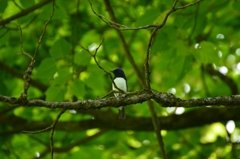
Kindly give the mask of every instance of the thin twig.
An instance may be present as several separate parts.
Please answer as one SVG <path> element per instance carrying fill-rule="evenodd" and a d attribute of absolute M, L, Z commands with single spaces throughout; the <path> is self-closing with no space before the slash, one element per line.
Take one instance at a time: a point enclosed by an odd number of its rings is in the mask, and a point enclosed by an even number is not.
<path fill-rule="evenodd" d="M 64 147 L 54 147 L 54 149 L 56 153 L 60 153 L 64 152 L 69 151 L 76 146 L 82 145 L 83 144 L 89 141 L 102 135 L 108 131 L 106 130 L 100 130 L 100 131 L 91 136 L 86 137 L 82 139 L 80 139 Z M 40 157 L 42 158 L 47 155 L 50 151 L 50 149 L 48 146 L 44 151 L 40 153 Z M 34 159 L 36 158 L 36 159 L 39 157 L 34 157 Z M 43 145 L 45 145 L 44 142 Z"/>
<path fill-rule="evenodd" d="M 41 1 L 35 5 L 26 9 L 25 9 L 22 11 L 16 14 L 15 14 L 8 18 L 1 20 L 0 21 L 0 26 L 5 26 L 3 25 L 7 24 L 16 19 L 24 16 L 30 13 L 39 8 L 40 8 L 50 2 L 52 0 L 43 0 Z"/>
<path fill-rule="evenodd" d="M 141 94 L 141 93 L 147 91 L 145 90 L 140 90 L 142 91 L 129 92 L 125 92 L 126 96 L 124 97 L 131 96 Z M 109 96 L 114 93 L 122 93 L 122 92 L 114 90 L 111 90 L 111 91 L 99 99 L 107 98 L 105 97 Z"/>
<path fill-rule="evenodd" d="M 51 159 L 55 158 L 54 157 L 53 155 L 54 153 L 54 146 L 53 139 L 55 128 L 56 125 L 58 121 L 61 116 L 67 109 L 65 108 L 63 108 L 57 116 L 53 124 L 52 125 L 52 130 L 50 136 L 50 141 L 51 155 Z"/>
<path fill-rule="evenodd" d="M 20 42 L 21 50 L 21 54 L 25 55 L 31 59 L 32 61 L 33 57 L 32 56 L 24 51 L 23 43 L 22 34 L 22 30 L 20 24 L 20 22 L 18 22 L 18 26 L 20 34 Z M 20 55 L 19 53 L 18 55 Z"/>
<path fill-rule="evenodd" d="M 79 10 L 80 0 L 77 0 L 76 11 L 73 21 L 72 26 L 72 33 L 71 38 L 72 36 L 71 41 L 71 48 L 72 60 L 71 58 L 72 62 L 71 60 L 72 64 L 72 73 L 73 71 L 72 76 L 72 80 L 74 80 L 75 68 L 74 61 L 75 55 L 74 57 L 75 51 L 74 49 L 75 45 L 75 30 L 77 19 L 79 19 Z"/>
<path fill-rule="evenodd" d="M 90 0 L 88 0 L 92 10 L 95 15 L 97 16 L 103 21 L 110 26 L 116 29 L 123 30 L 138 30 L 151 28 L 155 28 L 161 26 L 161 24 L 151 24 L 144 26 L 143 26 L 132 28 L 126 26 L 115 22 L 111 20 L 110 20 L 102 15 L 97 13 L 96 12 L 94 9 L 92 4 Z M 192 6 L 204 0 L 198 0 L 194 2 L 181 7 L 173 8 L 175 9 L 171 11 L 174 12 L 178 10 L 184 9 L 188 7 Z M 176 6 L 176 2 L 178 1 L 174 1 L 173 5 Z"/>
<path fill-rule="evenodd" d="M 163 138 L 161 134 L 161 131 L 162 127 L 156 113 L 154 106 L 153 101 L 150 100 L 146 103 L 148 103 L 148 106 L 150 110 L 153 124 L 155 132 L 156 135 L 158 140 L 158 144 L 159 144 L 162 155 L 164 159 L 167 159 L 167 155 L 165 149 Z"/>
<path fill-rule="evenodd" d="M 104 2 L 112 20 L 108 20 L 104 17 L 101 15 L 97 14 L 94 10 L 90 1 L 89 2 L 94 13 L 95 14 L 101 19 L 112 27 L 114 27 L 116 30 L 121 40 L 127 56 L 129 60 L 137 74 L 139 79 L 141 82 L 142 86 L 146 85 L 147 89 L 151 91 L 150 80 L 150 70 L 149 68 L 150 52 L 153 41 L 153 39 L 157 31 L 165 25 L 169 15 L 177 10 L 186 8 L 195 4 L 203 0 L 199 0 L 193 3 L 180 7 L 176 8 L 176 3 L 177 5 L 178 0 L 175 0 L 171 8 L 167 13 L 164 18 L 161 24 L 154 25 L 150 25 L 141 28 L 141 29 L 145 28 L 152 27 L 154 26 L 155 28 L 152 33 L 148 44 L 147 52 L 144 67 L 145 65 L 145 72 L 146 80 L 144 85 L 143 79 L 140 74 L 141 74 L 136 65 L 131 55 L 124 38 L 122 34 L 119 30 L 139 30 L 140 28 L 126 28 L 128 27 L 122 25 L 115 22 L 116 20 L 113 10 L 110 4 L 109 0 L 105 0 Z M 154 108 L 154 107 L 149 104 L 149 108 L 152 114 L 152 115 L 154 126 L 157 126 L 155 130 L 161 130 L 160 125 L 155 123 L 159 123 L 158 119 L 154 117 L 156 114 Z M 164 158 L 167 158 L 166 153 L 163 146 L 163 141 L 161 136 L 160 132 L 156 132 L 159 141 L 159 145 L 161 149 Z"/>
<path fill-rule="evenodd" d="M 125 54 L 128 60 L 135 72 L 142 87 L 143 86 L 144 87 L 145 83 L 144 85 L 144 80 L 143 80 L 144 78 L 142 73 L 136 63 L 132 55 L 128 45 L 121 31 L 120 30 L 115 28 L 115 30 L 117 33 L 122 44 L 124 51 Z M 105 5 L 110 16 L 113 21 L 117 21 L 115 16 L 114 13 L 113 9 L 109 1 L 110 0 L 104 0 Z"/>
<path fill-rule="evenodd" d="M 17 6 L 22 12 L 23 10 L 23 8 L 19 5 L 17 4 L 15 0 L 12 0 L 16 7 Z"/>
<path fill-rule="evenodd" d="M 201 78 L 203 86 L 206 96 L 210 97 L 211 95 L 208 88 L 206 81 L 205 72 L 203 64 L 201 66 Z"/>
<path fill-rule="evenodd" d="M 198 4 L 200 2 L 205 0 L 198 0 L 192 3 L 187 4 L 187 5 L 175 8 L 175 10 L 185 9 L 185 8 Z"/>
<path fill-rule="evenodd" d="M 236 82 L 231 78 L 221 73 L 217 70 L 215 70 L 211 64 L 207 64 L 205 68 L 203 67 L 206 71 L 207 72 L 212 76 L 216 76 L 220 78 L 222 81 L 228 85 L 231 91 L 232 96 L 233 95 L 235 95 L 239 94 L 238 86 Z"/>
<path fill-rule="evenodd" d="M 52 0 L 52 11 L 50 16 L 46 23 L 45 22 L 44 28 L 42 34 L 39 39 L 35 52 L 33 58 L 35 59 L 37 53 L 41 44 L 42 40 L 43 36 L 44 37 L 46 30 L 47 26 L 51 20 L 54 14 L 55 8 L 54 9 L 55 3 L 54 4 L 55 0 Z"/>
<path fill-rule="evenodd" d="M 41 130 L 35 131 L 22 131 L 22 133 L 31 134 L 38 134 L 44 132 L 45 132 L 52 129 L 53 125 L 50 125 L 50 126 Z"/>
<path fill-rule="evenodd" d="M 113 90 L 111 90 L 111 91 L 102 97 L 100 98 L 102 99 L 107 97 L 113 94 L 114 93 L 116 92 Z"/>
<path fill-rule="evenodd" d="M 139 69 L 139 68 L 136 64 L 134 60 L 128 47 L 124 37 L 120 30 L 119 29 L 115 29 L 123 45 L 124 50 L 125 48 L 125 52 L 126 54 L 128 59 L 132 65 L 137 75 L 138 79 L 143 87 L 145 87 L 144 78 L 143 80 L 142 74 Z M 157 130 L 161 130 L 157 116 L 154 108 L 152 102 L 148 102 L 148 104 L 151 114 L 154 127 L 155 131 L 158 141 L 160 149 L 164 158 L 165 159 L 166 155 L 163 142 L 160 131 Z M 104 0 L 106 7 L 109 13 L 111 18 L 113 21 L 117 21 L 115 16 L 114 13 L 113 8 L 112 8 L 110 3 L 109 0 Z M 153 39 L 154 33 L 151 37 L 150 42 L 152 38 Z M 150 50 L 148 54 L 147 57 L 150 53 Z M 150 45 L 149 47 L 151 47 Z M 150 87 L 150 84 L 149 85 Z"/>
<path fill-rule="evenodd" d="M 198 17 L 200 5 L 199 3 L 197 6 L 197 8 L 195 12 L 194 19 L 194 23 L 188 38 L 188 42 L 190 45 L 191 37 L 193 36 L 194 32 L 196 29 Z"/>
<path fill-rule="evenodd" d="M 31 79 L 31 75 L 34 68 L 35 60 L 38 50 L 42 41 L 42 39 L 46 31 L 47 26 L 51 19 L 52 19 L 54 12 L 54 0 L 52 0 L 52 12 L 49 19 L 47 21 L 44 26 L 44 28 L 42 34 L 39 38 L 39 39 L 35 52 L 27 69 L 24 76 L 23 75 L 24 83 L 24 90 L 20 97 L 18 98 L 24 102 L 26 102 L 26 100 L 28 96 L 28 90 L 30 86 Z M 21 42 L 21 45 L 23 54 L 26 54 L 24 50 L 23 49 L 22 42 L 22 38 L 20 38 Z M 22 32 L 20 28 L 20 36 Z M 22 37 L 21 35 L 20 37 Z"/>
<path fill-rule="evenodd" d="M 114 87 L 122 93 L 126 94 L 127 92 L 124 91 L 117 87 L 117 85 L 116 85 L 112 76 L 110 72 L 105 70 L 99 63 L 96 58 L 96 57 L 98 50 L 102 44 L 104 40 L 103 38 L 100 43 L 97 48 L 96 48 L 94 53 L 91 53 L 90 50 L 89 50 L 84 47 L 79 43 L 78 43 L 81 48 L 90 54 L 90 56 L 94 58 L 94 60 L 98 67 L 106 73 L 107 73 L 111 80 L 114 85 Z"/>

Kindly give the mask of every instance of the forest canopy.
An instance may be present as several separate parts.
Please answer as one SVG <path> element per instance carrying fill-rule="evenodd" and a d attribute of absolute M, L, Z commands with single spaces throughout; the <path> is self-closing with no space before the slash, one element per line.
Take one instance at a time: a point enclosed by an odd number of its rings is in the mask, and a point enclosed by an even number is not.
<path fill-rule="evenodd" d="M 240 0 L 161 0 L 126 0 L 122 1 L 106 0 L 74 0 L 70 1 L 56 0 L 1 0 L 0 5 L 0 151 L 1 159 L 38 158 L 52 158 L 65 159 L 86 158 L 141 159 L 150 158 L 159 159 L 163 158 L 186 159 L 190 158 L 199 159 L 207 158 L 212 159 L 237 159 L 240 155 L 240 97 L 239 93 L 240 61 Z M 117 68 L 123 69 L 127 78 L 128 92 L 122 90 L 112 91 L 112 85 L 114 76 L 111 71 Z M 119 106 L 125 106 L 126 119 L 118 119 L 118 110 Z M 125 95 L 120 97 L 113 96 L 117 92 Z"/>

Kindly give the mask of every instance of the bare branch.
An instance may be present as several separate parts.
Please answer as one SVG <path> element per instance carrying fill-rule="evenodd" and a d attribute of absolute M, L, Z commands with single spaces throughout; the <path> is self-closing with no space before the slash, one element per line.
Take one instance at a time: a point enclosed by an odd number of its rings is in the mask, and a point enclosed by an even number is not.
<path fill-rule="evenodd" d="M 19 5 L 17 4 L 15 0 L 12 0 L 16 7 L 17 6 L 22 12 L 23 10 L 23 8 Z"/>
<path fill-rule="evenodd" d="M 187 5 L 175 8 L 175 10 L 185 9 L 185 8 L 198 4 L 200 2 L 205 0 L 198 0 L 192 3 L 187 4 Z"/>
<path fill-rule="evenodd" d="M 149 63 L 150 53 L 153 42 L 153 40 L 158 30 L 163 27 L 166 23 L 167 20 L 171 13 L 173 13 L 175 11 L 175 7 L 178 1 L 179 0 L 175 0 L 173 4 L 171 9 L 167 12 L 161 24 L 156 26 L 156 27 L 151 34 L 148 45 L 147 50 L 147 52 L 144 66 L 145 68 L 146 87 L 150 90 L 151 89 L 150 82 L 150 72 Z"/>
<path fill-rule="evenodd" d="M 100 43 L 97 48 L 96 48 L 94 53 L 93 54 L 89 51 L 91 50 L 89 50 L 84 47 L 79 43 L 78 43 L 80 47 L 90 54 L 90 57 L 91 55 L 94 59 L 94 60 L 98 67 L 106 73 L 107 73 L 110 78 L 116 89 L 120 91 L 120 92 L 125 94 L 128 93 L 124 91 L 117 87 L 117 85 L 116 85 L 110 72 L 105 70 L 99 63 L 96 58 L 96 57 L 98 50 L 102 44 L 104 40 L 103 38 Z"/>
<path fill-rule="evenodd" d="M 194 107 L 219 106 L 234 107 L 240 107 L 240 95 L 224 96 L 220 96 L 204 98 L 193 99 L 185 100 L 178 98 L 171 94 L 167 93 L 159 93 L 154 91 L 148 92 L 150 91 L 142 91 L 137 94 L 132 96 L 128 96 L 124 98 L 117 98 L 113 97 L 105 99 L 87 100 L 79 100 L 75 102 L 48 102 L 43 100 L 37 99 L 22 101 L 17 98 L 0 95 L 0 101 L 5 103 L 24 106 L 25 107 L 44 107 L 53 109 L 58 108 L 64 108 L 72 110 L 72 109 L 81 110 L 94 109 L 98 109 L 106 107 L 116 107 L 125 106 L 133 104 L 142 103 L 152 99 L 156 101 L 160 105 L 164 107 L 183 107 L 187 108 Z"/>
<path fill-rule="evenodd" d="M 182 9 L 187 7 L 190 6 L 190 4 L 182 7 L 176 8 L 175 8 L 178 1 L 179 0 L 175 0 L 171 8 L 167 13 L 164 18 L 161 24 L 159 24 L 155 25 L 155 28 L 152 33 L 148 44 L 147 52 L 144 65 L 145 71 L 145 80 L 146 78 L 145 85 L 144 82 L 141 73 L 133 59 L 133 58 L 129 50 L 125 40 L 120 30 L 137 30 L 140 28 L 136 29 L 137 28 L 131 29 L 127 28 L 127 27 L 117 23 L 115 22 L 117 21 L 114 15 L 114 12 L 110 4 L 109 0 L 104 0 L 105 4 L 106 7 L 110 15 L 111 19 L 112 20 L 109 20 L 101 15 L 97 14 L 94 10 L 92 6 L 92 3 L 89 1 L 91 8 L 95 15 L 96 15 L 106 23 L 111 26 L 115 28 L 119 37 L 122 42 L 126 54 L 129 60 L 138 76 L 138 78 L 141 83 L 143 87 L 146 86 L 147 91 L 151 91 L 150 80 L 150 73 L 149 64 L 151 47 L 153 42 L 153 38 L 154 38 L 157 31 L 164 26 L 170 14 L 179 9 Z M 152 115 L 153 121 L 154 126 L 156 126 L 155 130 L 159 130 L 161 130 L 160 125 L 155 123 L 159 123 L 158 119 L 154 116 L 158 116 L 156 114 L 153 106 L 148 104 Z M 159 131 L 158 132 L 156 131 L 158 140 L 159 140 L 159 145 L 162 152 L 163 156 L 165 159 L 167 158 L 166 153 L 163 146 L 163 141 L 161 135 Z M 154 25 L 149 25 L 146 27 L 142 27 L 141 29 L 149 27 L 151 27 Z M 193 5 L 197 3 L 195 2 L 191 4 L 191 5 Z"/>
<path fill-rule="evenodd" d="M 28 95 L 28 90 L 30 86 L 31 79 L 31 75 L 34 68 L 35 59 L 39 48 L 42 41 L 42 39 L 46 31 L 47 26 L 50 21 L 51 20 L 54 13 L 54 0 L 52 0 L 52 12 L 49 19 L 47 21 L 44 26 L 44 28 L 42 34 L 39 39 L 35 52 L 27 69 L 24 76 L 23 75 L 24 83 L 24 90 L 20 97 L 19 98 L 20 100 L 25 101 L 27 99 Z M 20 37 L 21 41 L 21 45 L 23 54 L 26 54 L 23 49 L 22 43 L 22 39 Z M 20 28 L 20 35 L 22 31 L 21 30 Z M 23 35 L 19 36 L 22 37 L 22 36 Z"/>
<path fill-rule="evenodd" d="M 49 130 L 51 130 L 53 125 L 50 125 L 50 126 L 44 129 L 36 131 L 22 131 L 22 133 L 31 134 L 37 134 L 48 131 Z"/>
<path fill-rule="evenodd" d="M 212 65 L 211 64 L 207 64 L 205 67 L 205 69 L 203 66 L 203 70 L 204 69 L 211 75 L 219 77 L 223 82 L 227 84 L 231 91 L 232 96 L 233 95 L 235 95 L 239 94 L 238 87 L 237 83 L 231 78 L 225 75 L 214 69 Z"/>
<path fill-rule="evenodd" d="M 19 55 L 23 54 L 21 55 L 26 55 L 28 57 L 32 60 L 33 60 L 33 57 L 29 54 L 24 51 L 23 43 L 22 34 L 22 30 L 19 22 L 18 21 L 18 26 L 20 34 L 20 42 L 21 50 L 21 54 L 17 54 Z"/>
<path fill-rule="evenodd" d="M 55 153 L 59 153 L 66 152 L 70 150 L 76 146 L 82 145 L 83 144 L 95 138 L 100 136 L 106 132 L 108 130 L 100 130 L 100 131 L 91 136 L 86 137 L 82 139 L 80 139 L 64 147 L 54 147 L 54 151 Z M 40 155 L 42 158 L 50 152 L 50 148 L 48 147 L 41 153 L 40 154 Z M 33 157 L 37 159 L 39 157 Z M 43 144 L 45 145 L 44 142 Z"/>
<path fill-rule="evenodd" d="M 6 19 L 1 20 L 0 23 L 1 26 L 5 26 L 4 25 L 9 23 L 14 20 L 18 18 L 26 15 L 30 13 L 39 8 L 40 8 L 50 2 L 52 0 L 45 0 L 41 1 L 37 4 L 29 8 L 22 11 L 21 12 L 11 16 L 12 17 L 10 17 Z"/>
<path fill-rule="evenodd" d="M 66 110 L 64 107 L 59 113 L 56 118 L 53 124 L 52 125 L 52 130 L 50 136 L 50 142 L 51 154 L 51 158 L 53 159 L 54 157 L 53 158 L 54 148 L 54 144 L 53 139 L 55 128 L 56 125 L 58 121 L 61 116 Z"/>
<path fill-rule="evenodd" d="M 155 131 L 156 137 L 157 135 L 158 142 L 162 155 L 164 159 L 167 159 L 167 155 L 165 150 L 163 138 L 161 134 L 161 131 L 162 127 L 159 120 L 157 116 L 157 114 L 155 110 L 153 101 L 149 100 L 148 102 L 148 106 L 150 110 L 152 119 L 153 126 Z"/>
<path fill-rule="evenodd" d="M 138 117 L 133 114 L 128 116 L 124 121 L 118 119 L 116 114 L 111 111 L 111 109 L 107 110 L 98 110 L 78 111 L 78 113 L 91 115 L 95 119 L 83 119 L 79 121 L 71 121 L 73 120 L 65 121 L 58 121 L 55 130 L 66 131 L 66 129 L 69 133 L 74 132 L 80 132 L 85 131 L 91 129 L 97 129 L 124 130 L 152 132 L 154 129 L 151 117 Z M 240 117 L 239 113 L 240 111 L 240 107 L 236 108 L 231 107 L 227 108 L 228 107 L 208 107 L 197 109 L 193 109 L 186 111 L 180 115 L 176 115 L 175 113 L 164 116 L 158 117 L 162 128 L 162 130 L 175 130 L 191 128 L 205 126 L 217 122 L 221 122 L 223 123 L 229 121 L 229 120 L 240 121 Z M 31 130 L 37 130 L 50 125 L 54 122 L 52 121 L 32 120 L 30 121 L 26 119 L 9 114 L 5 114 L 0 116 L 0 125 L 8 125 L 13 128 L 10 130 L 0 130 L 0 137 L 2 137 L 21 133 L 22 129 L 23 128 Z M 113 124 L 105 124 L 110 120 Z M 144 105 L 138 105 L 140 109 Z M 54 153 L 58 150 L 54 149 Z"/>
<path fill-rule="evenodd" d="M 51 157 L 53 159 L 54 147 L 53 139 L 55 128 L 56 125 L 58 121 L 61 116 L 67 109 L 63 108 L 62 109 L 57 116 L 55 120 L 52 124 L 52 125 L 44 129 L 37 131 L 22 131 L 22 133 L 35 134 L 41 133 L 47 131 L 51 129 L 50 139 L 50 143 Z"/>
<path fill-rule="evenodd" d="M 143 75 L 142 74 L 133 57 L 131 53 L 128 45 L 121 31 L 120 30 L 115 28 L 115 30 L 117 33 L 119 37 L 119 38 L 121 41 L 124 51 L 125 54 L 128 60 L 135 72 L 141 85 L 142 86 L 144 87 Z M 115 16 L 114 13 L 113 8 L 112 8 L 110 3 L 109 0 L 104 0 L 106 8 L 107 8 L 107 12 L 108 11 L 110 16 L 113 21 L 117 21 Z"/>
<path fill-rule="evenodd" d="M 44 37 L 46 30 L 47 26 L 51 20 L 54 14 L 54 12 L 55 8 L 54 10 L 55 2 L 54 4 L 55 0 L 52 0 L 52 11 L 50 16 L 46 23 L 45 22 L 44 28 L 42 34 L 39 39 L 35 52 L 33 58 L 35 59 L 37 53 L 42 41 L 43 36 Z"/>
<path fill-rule="evenodd" d="M 148 24 L 150 25 L 143 26 L 132 28 L 126 26 L 115 22 L 111 20 L 110 20 L 102 15 L 97 13 L 96 12 L 94 9 L 92 4 L 90 0 L 88 0 L 92 10 L 94 14 L 100 18 L 100 19 L 110 26 L 116 29 L 121 30 L 138 30 L 152 28 L 160 27 L 163 24 Z M 188 4 L 187 5 L 175 8 L 176 4 L 178 0 L 176 0 L 175 2 L 174 0 L 173 6 L 175 7 L 172 7 L 173 9 L 170 14 L 173 12 L 177 11 L 178 10 L 184 9 L 188 7 L 192 6 L 204 0 L 198 0 L 192 3 Z"/>

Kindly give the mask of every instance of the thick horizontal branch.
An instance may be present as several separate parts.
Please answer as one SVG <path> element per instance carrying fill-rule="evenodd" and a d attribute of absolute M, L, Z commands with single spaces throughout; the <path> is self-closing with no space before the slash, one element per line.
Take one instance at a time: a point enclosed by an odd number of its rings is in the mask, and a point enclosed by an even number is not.
<path fill-rule="evenodd" d="M 15 105 L 19 105 L 27 107 L 36 107 L 57 108 L 74 109 L 79 110 L 84 109 L 82 110 L 93 109 L 98 109 L 106 107 L 117 107 L 146 102 L 146 101 L 151 100 L 155 100 L 159 104 L 164 107 L 182 107 L 189 108 L 187 107 L 208 106 L 235 106 L 240 107 L 240 95 L 225 96 L 221 96 L 204 98 L 184 100 L 177 98 L 173 95 L 168 93 L 160 93 L 153 91 L 138 91 L 137 94 L 125 97 L 119 97 L 117 98 L 113 97 L 106 99 L 99 99 L 91 100 L 93 99 L 85 100 L 79 100 L 75 102 L 49 102 L 42 100 L 38 99 L 28 100 L 21 100 L 23 99 L 0 95 L 0 101 L 6 103 Z M 132 94 L 134 93 L 129 93 Z"/>
<path fill-rule="evenodd" d="M 152 123 L 152 119 L 149 117 L 137 117 L 129 116 L 124 120 L 118 120 L 117 115 L 109 111 L 89 110 L 88 112 L 95 118 L 93 119 L 77 121 L 59 121 L 56 126 L 55 130 L 67 131 L 69 132 L 80 131 L 84 131 L 90 129 L 96 128 L 103 129 L 128 130 L 139 131 L 154 131 Z M 175 115 L 175 114 L 158 118 L 161 123 L 162 129 L 167 130 L 175 130 L 189 128 L 197 127 L 216 122 L 226 122 L 230 120 L 240 121 L 240 115 L 239 117 L 240 108 L 203 108 L 195 109 L 179 115 Z M 7 125 L 13 128 L 10 130 L 0 131 L 0 136 L 20 133 L 24 130 L 35 131 L 43 129 L 47 127 L 53 123 L 53 121 L 28 121 L 25 119 L 16 116 L 12 114 L 13 115 L 6 115 L 0 116 L 0 125 Z"/>

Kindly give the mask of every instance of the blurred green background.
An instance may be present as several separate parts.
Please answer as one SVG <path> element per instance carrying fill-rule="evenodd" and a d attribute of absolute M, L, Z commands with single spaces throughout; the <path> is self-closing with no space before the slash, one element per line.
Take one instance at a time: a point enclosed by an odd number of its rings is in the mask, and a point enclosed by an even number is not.
<path fill-rule="evenodd" d="M 153 43 L 150 56 L 151 86 L 155 91 L 172 93 L 182 99 L 200 98 L 238 94 L 239 86 L 240 62 L 240 0 L 212 0 L 202 2 L 196 5 L 172 13 L 163 28 L 158 31 Z M 94 14 L 87 0 L 75 0 L 69 1 L 55 0 L 55 12 L 52 19 L 47 27 L 46 32 L 36 58 L 35 67 L 32 74 L 33 83 L 28 92 L 28 99 L 43 99 L 47 101 L 71 101 L 93 99 L 106 95 L 111 89 L 111 79 L 99 68 L 89 54 L 80 47 L 79 43 L 93 52 L 104 37 L 104 41 L 97 54 L 97 59 L 101 66 L 109 71 L 119 67 L 123 69 L 128 79 L 128 90 L 132 92 L 143 89 L 137 78 L 136 73 L 128 59 L 116 30 L 105 23 Z M 140 126 L 151 122 L 151 115 L 146 103 L 128 106 L 126 110 L 127 118 L 121 122 L 117 120 L 117 109 L 107 108 L 99 110 L 81 111 L 68 110 L 62 116 L 57 125 L 54 137 L 55 158 L 62 159 L 88 158 L 139 159 L 161 159 L 161 154 L 151 123 L 148 127 Z M 155 108 L 158 116 L 168 120 L 170 125 L 163 127 L 162 133 L 168 158 L 181 159 L 201 159 L 205 158 L 214 159 L 230 159 L 237 158 L 240 154 L 240 140 L 239 117 L 226 109 L 224 119 L 212 108 L 162 108 L 156 104 Z M 23 46 L 26 53 L 33 55 L 45 24 L 52 12 L 52 5 L 50 0 L 1 0 L 0 5 L 0 19 L 1 23 L 0 34 L 0 95 L 19 97 L 23 90 L 23 76 L 31 59 L 21 54 L 20 35 L 17 23 L 18 21 L 22 29 Z M 32 135 L 20 133 L 23 130 L 39 130 L 51 125 L 60 110 L 35 107 L 16 107 L 0 102 L 0 155 L 2 159 L 43 158 L 50 158 L 49 132 Z M 172 6 L 174 0 L 127 0 L 119 1 L 109 0 L 113 9 L 118 23 L 132 28 L 152 24 L 161 23 L 166 13 Z M 122 32 L 137 66 L 144 76 L 144 63 L 149 39 L 153 28 L 139 30 L 126 30 Z M 111 19 L 103 1 L 92 0 L 94 10 L 107 18 Z M 28 14 L 14 19 L 7 23 L 3 20 L 28 10 Z M 203 109 L 208 111 L 194 122 L 192 117 Z M 186 5 L 193 2 L 193 0 L 179 0 L 177 7 Z M 209 117 L 207 121 L 200 123 L 205 116 Z M 36 7 L 43 2 L 47 3 L 40 7 Z M 173 120 L 177 114 L 180 120 Z M 174 127 L 182 122 L 184 126 Z M 183 115 L 190 112 L 195 113 L 191 115 Z M 36 9 L 27 10 L 35 5 Z M 223 113 L 225 108 L 219 108 Z"/>

